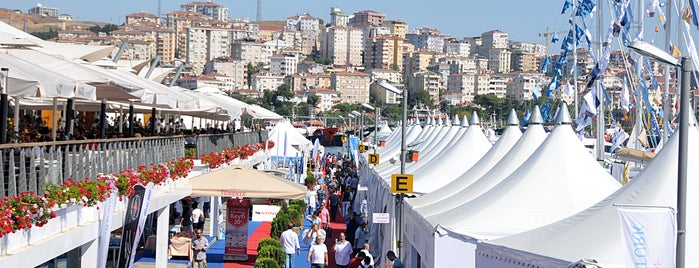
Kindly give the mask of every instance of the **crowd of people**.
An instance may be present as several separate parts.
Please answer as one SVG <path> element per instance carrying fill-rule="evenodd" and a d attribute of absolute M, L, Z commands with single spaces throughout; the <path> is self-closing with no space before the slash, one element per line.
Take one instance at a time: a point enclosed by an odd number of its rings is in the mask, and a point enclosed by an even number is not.
<path fill-rule="evenodd" d="M 334 254 L 335 265 L 340 268 L 361 268 L 376 267 L 375 256 L 371 253 L 368 241 L 369 236 L 367 228 L 368 206 L 368 200 L 362 199 L 358 208 L 354 207 L 356 197 L 359 184 L 359 178 L 354 160 L 347 156 L 329 154 L 317 161 L 312 161 L 308 168 L 317 182 L 306 185 L 308 189 L 304 199 L 306 206 L 306 217 L 312 226 L 301 233 L 300 240 L 309 248 L 307 260 L 313 268 L 321 268 L 328 267 L 328 254 Z M 300 254 L 300 246 L 298 234 L 293 231 L 293 226 L 289 226 L 288 230 L 283 233 L 280 239 L 287 257 L 285 268 L 293 268 L 295 256 Z M 392 251 L 388 251 L 383 266 L 403 267 L 402 261 Z M 338 229 L 330 228 L 330 223 L 344 223 L 344 228 L 333 242 L 325 241 Z"/>

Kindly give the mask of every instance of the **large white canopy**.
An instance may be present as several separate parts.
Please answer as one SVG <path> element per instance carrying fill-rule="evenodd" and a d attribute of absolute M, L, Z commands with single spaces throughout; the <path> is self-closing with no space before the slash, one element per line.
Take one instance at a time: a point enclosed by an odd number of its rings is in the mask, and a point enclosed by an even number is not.
<path fill-rule="evenodd" d="M 663 148 L 649 165 L 629 183 L 602 201 L 575 215 L 549 225 L 527 232 L 478 245 L 479 262 L 491 264 L 483 267 L 506 267 L 504 263 L 513 261 L 524 265 L 537 263 L 546 266 L 554 266 L 573 262 L 582 258 L 596 259 L 604 267 L 624 267 L 624 257 L 619 218 L 615 204 L 671 207 L 676 208 L 677 196 L 677 169 L 679 142 L 679 132 L 675 132 L 669 143 Z M 686 218 L 687 230 L 699 230 L 699 183 L 696 179 L 699 175 L 699 165 L 693 164 L 699 161 L 699 132 L 696 127 L 689 127 L 688 144 L 687 194 L 687 213 Z M 686 267 L 699 267 L 699 232 L 689 231 L 686 234 Z"/>
<path fill-rule="evenodd" d="M 307 157 L 309 150 L 313 144 L 295 129 L 288 120 L 281 120 L 269 131 L 268 136 L 269 140 L 272 140 L 275 144 L 274 148 L 270 150 L 269 154 L 272 156 L 289 157 L 295 157 L 303 152 L 304 152 Z"/>

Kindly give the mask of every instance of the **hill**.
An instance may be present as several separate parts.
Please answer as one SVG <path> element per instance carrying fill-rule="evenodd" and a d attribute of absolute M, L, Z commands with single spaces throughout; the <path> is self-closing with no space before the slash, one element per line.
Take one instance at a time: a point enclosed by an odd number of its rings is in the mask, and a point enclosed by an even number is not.
<path fill-rule="evenodd" d="M 70 29 L 77 26 L 84 28 L 88 28 L 97 25 L 102 27 L 108 23 L 101 22 L 75 21 L 61 21 L 55 18 L 31 14 L 18 13 L 17 11 L 0 8 L 0 21 L 7 23 L 19 29 L 23 30 L 25 26 L 25 18 L 26 20 L 26 32 L 30 33 L 33 32 L 47 32 L 51 29 L 57 31 L 63 29 Z"/>

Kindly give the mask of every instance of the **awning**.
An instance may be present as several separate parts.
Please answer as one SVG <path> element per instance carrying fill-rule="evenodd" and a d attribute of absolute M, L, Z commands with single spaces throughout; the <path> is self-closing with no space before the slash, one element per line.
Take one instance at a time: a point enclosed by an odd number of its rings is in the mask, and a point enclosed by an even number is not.
<path fill-rule="evenodd" d="M 302 199 L 306 192 L 306 187 L 304 186 L 258 170 L 243 166 L 231 166 L 199 176 L 191 180 L 192 188 L 192 195 L 199 196 L 222 196 L 246 198 L 265 198 L 288 199 Z"/>

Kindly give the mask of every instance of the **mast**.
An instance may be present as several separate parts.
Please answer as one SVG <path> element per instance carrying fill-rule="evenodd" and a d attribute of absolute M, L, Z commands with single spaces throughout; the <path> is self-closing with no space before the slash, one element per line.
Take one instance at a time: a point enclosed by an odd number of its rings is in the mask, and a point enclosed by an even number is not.
<path fill-rule="evenodd" d="M 573 39 L 574 37 L 573 46 L 573 65 L 574 80 L 573 84 L 574 88 L 574 104 L 575 110 L 574 119 L 578 119 L 577 118 L 579 114 L 578 93 L 578 83 L 577 60 L 577 34 L 575 26 L 576 24 L 576 14 L 578 6 L 578 0 L 573 0 L 573 10 L 572 15 L 573 21 Z"/>
<path fill-rule="evenodd" d="M 598 161 L 604 161 L 605 145 L 604 147 L 605 141 L 604 137 L 605 133 L 605 114 L 604 109 L 606 101 L 604 96 L 602 79 L 605 74 L 601 73 L 602 78 L 596 80 L 596 86 L 597 89 L 596 96 L 600 103 L 599 107 L 597 109 L 598 120 L 597 121 L 597 132 L 596 155 Z M 603 19 L 603 7 L 604 1 L 598 1 L 597 12 L 597 18 L 596 22 L 597 26 L 597 30 L 596 41 L 597 45 L 596 55 L 598 64 L 602 60 L 603 52 L 603 48 L 602 44 L 603 40 L 603 33 L 602 29 Z"/>
<path fill-rule="evenodd" d="M 665 63 L 664 74 L 664 84 L 663 107 L 663 127 L 662 144 L 665 145 L 668 141 L 669 137 L 668 133 L 669 127 L 669 115 L 670 111 L 669 106 L 670 99 L 669 98 L 670 71 L 673 67 Z M 672 1 L 666 1 L 665 28 L 665 48 L 671 51 L 671 31 L 672 9 L 671 7 Z"/>

